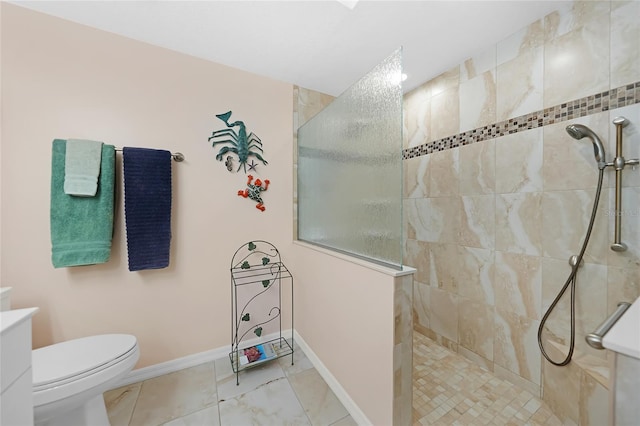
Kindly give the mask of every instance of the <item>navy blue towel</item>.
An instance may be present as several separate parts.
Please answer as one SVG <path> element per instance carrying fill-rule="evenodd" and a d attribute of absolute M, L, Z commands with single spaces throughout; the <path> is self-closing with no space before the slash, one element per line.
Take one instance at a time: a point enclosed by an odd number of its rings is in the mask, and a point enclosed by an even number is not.
<path fill-rule="evenodd" d="M 125 214 L 129 271 L 135 271 L 149 269 L 159 269 L 169 266 L 171 230 L 171 152 L 164 150 L 160 150 L 124 147 L 123 152 L 125 207 Z"/>

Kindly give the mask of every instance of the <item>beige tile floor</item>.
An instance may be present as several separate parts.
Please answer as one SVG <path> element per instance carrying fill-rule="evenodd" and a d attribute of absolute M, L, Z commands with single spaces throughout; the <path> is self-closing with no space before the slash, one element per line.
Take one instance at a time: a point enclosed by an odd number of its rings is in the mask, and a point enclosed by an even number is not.
<path fill-rule="evenodd" d="M 292 367 L 290 356 L 241 373 L 239 387 L 227 358 L 222 359 L 119 388 L 104 394 L 111 426 L 190 426 L 299 425 L 352 426 L 356 423 L 303 353 L 298 347 Z M 413 361 L 413 420 L 415 426 L 426 425 L 492 425 L 562 426 L 560 422 L 540 399 L 508 382 L 497 378 L 489 372 L 416 332 L 414 336 Z"/>
<path fill-rule="evenodd" d="M 255 425 L 312 425 L 355 426 L 355 422 L 301 350 L 296 349 L 293 367 L 290 355 L 240 373 L 240 385 L 237 385 L 228 357 L 108 391 L 104 395 L 110 422 L 114 426 L 159 426 L 200 426 L 209 425 L 232 426 Z"/>
<path fill-rule="evenodd" d="M 413 354 L 413 417 L 414 425 L 493 425 L 561 426 L 562 422 L 553 414 L 543 401 L 533 395 L 479 367 L 461 356 L 441 346 L 419 333 L 414 331 Z"/>

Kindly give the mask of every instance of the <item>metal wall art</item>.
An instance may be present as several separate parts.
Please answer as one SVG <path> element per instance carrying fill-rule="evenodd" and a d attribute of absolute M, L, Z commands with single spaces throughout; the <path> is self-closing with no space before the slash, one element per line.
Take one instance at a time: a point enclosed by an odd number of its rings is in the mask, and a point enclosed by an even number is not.
<path fill-rule="evenodd" d="M 234 153 L 238 156 L 239 166 L 237 172 L 243 166 L 245 174 L 247 162 L 250 156 L 255 157 L 265 165 L 269 163 L 262 157 L 263 150 L 261 139 L 252 132 L 247 135 L 246 127 L 243 121 L 228 122 L 233 111 L 229 111 L 223 114 L 217 114 L 216 117 L 225 123 L 228 128 L 219 130 L 213 131 L 212 136 L 207 139 L 212 143 L 212 148 L 219 144 L 225 144 L 229 145 L 221 148 L 216 156 L 217 160 L 222 161 L 224 155 L 229 152 Z M 231 160 L 228 156 L 225 163 L 228 170 L 232 172 Z M 250 169 L 255 169 L 256 164 L 252 162 Z M 234 127 L 238 127 L 237 133 Z"/>
<path fill-rule="evenodd" d="M 260 179 L 256 179 L 254 184 L 252 184 L 253 176 L 248 174 L 247 188 L 243 190 L 238 190 L 238 196 L 241 196 L 245 198 L 248 198 L 257 202 L 256 208 L 264 212 L 265 210 L 261 196 L 260 197 L 261 192 L 266 191 L 268 188 L 270 182 L 267 178 L 264 182 L 264 187 L 262 186 L 262 182 Z"/>

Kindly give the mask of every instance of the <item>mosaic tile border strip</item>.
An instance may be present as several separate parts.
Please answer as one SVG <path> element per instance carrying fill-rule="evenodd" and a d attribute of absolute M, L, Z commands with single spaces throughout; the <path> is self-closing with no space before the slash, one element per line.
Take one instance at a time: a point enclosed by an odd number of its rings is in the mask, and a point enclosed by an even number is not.
<path fill-rule="evenodd" d="M 577 118 L 634 104 L 640 102 L 640 81 L 579 99 L 499 122 L 410 148 L 403 149 L 403 160 L 414 158 L 434 152 L 450 149 L 523 131 Z"/>

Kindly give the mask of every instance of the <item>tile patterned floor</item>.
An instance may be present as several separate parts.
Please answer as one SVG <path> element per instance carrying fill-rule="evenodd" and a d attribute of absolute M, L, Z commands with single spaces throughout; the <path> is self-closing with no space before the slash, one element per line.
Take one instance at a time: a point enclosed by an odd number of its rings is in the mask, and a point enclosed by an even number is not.
<path fill-rule="evenodd" d="M 104 395 L 111 426 L 187 426 L 296 425 L 356 426 L 355 422 L 300 349 L 296 349 L 294 366 L 288 356 L 241 373 L 239 387 L 228 358 L 221 359 L 109 391 Z"/>
<path fill-rule="evenodd" d="M 229 360 L 225 358 L 116 389 L 104 394 L 111 426 L 196 426 L 293 425 L 354 426 L 355 422 L 299 348 L 295 351 L 295 364 L 291 365 L 289 356 L 242 373 L 238 387 Z M 510 383 L 500 379 L 457 354 L 441 346 L 419 333 L 414 333 L 413 364 L 413 426 L 431 425 L 456 426 L 494 425 L 523 426 L 563 426 L 558 419 L 540 399 Z"/>
<path fill-rule="evenodd" d="M 529 393 L 481 368 L 463 357 L 441 346 L 419 333 L 414 331 L 413 361 L 414 365 L 413 378 L 413 420 L 415 426 L 426 425 L 475 425 L 501 425 L 562 426 L 562 422 L 553 414 L 543 401 Z"/>

